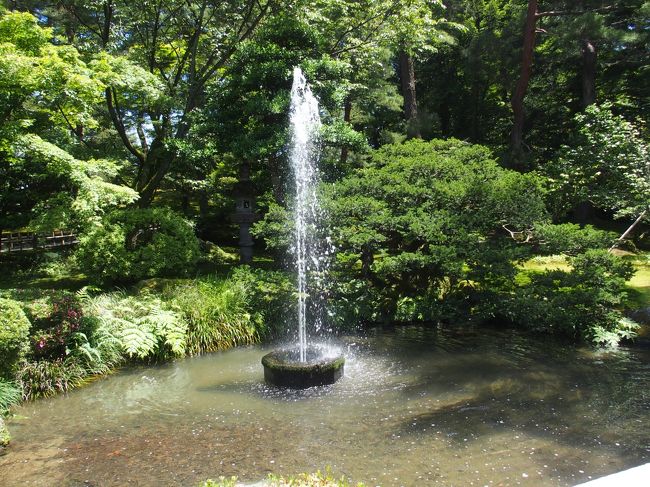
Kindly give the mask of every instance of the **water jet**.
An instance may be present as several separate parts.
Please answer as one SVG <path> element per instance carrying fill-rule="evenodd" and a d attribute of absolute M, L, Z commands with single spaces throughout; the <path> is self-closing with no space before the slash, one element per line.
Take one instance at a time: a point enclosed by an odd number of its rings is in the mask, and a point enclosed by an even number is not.
<path fill-rule="evenodd" d="M 322 329 L 322 307 L 312 301 L 312 307 L 308 309 L 309 292 L 317 288 L 318 280 L 324 277 L 328 251 L 322 240 L 317 238 L 317 230 L 322 220 L 322 211 L 317 198 L 318 172 L 318 134 L 320 127 L 320 120 L 318 104 L 300 68 L 294 68 L 290 110 L 290 139 L 289 155 L 295 186 L 294 212 L 294 235 L 293 252 L 297 271 L 298 317 L 298 342 L 296 346 L 271 352 L 263 357 L 264 375 L 266 382 L 277 386 L 303 388 L 334 383 L 343 376 L 345 359 L 342 355 L 327 348 L 308 344 L 307 322 L 308 316 L 314 321 L 313 326 L 316 330 Z M 308 283 L 309 278 L 316 283 Z"/>

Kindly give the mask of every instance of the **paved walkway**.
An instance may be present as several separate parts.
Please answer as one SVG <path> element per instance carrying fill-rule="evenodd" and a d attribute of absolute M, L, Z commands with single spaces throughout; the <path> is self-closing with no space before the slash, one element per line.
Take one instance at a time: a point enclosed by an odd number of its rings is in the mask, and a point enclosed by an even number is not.
<path fill-rule="evenodd" d="M 575 486 L 576 487 L 646 487 L 650 486 L 650 463 L 643 465 L 610 475 Z"/>

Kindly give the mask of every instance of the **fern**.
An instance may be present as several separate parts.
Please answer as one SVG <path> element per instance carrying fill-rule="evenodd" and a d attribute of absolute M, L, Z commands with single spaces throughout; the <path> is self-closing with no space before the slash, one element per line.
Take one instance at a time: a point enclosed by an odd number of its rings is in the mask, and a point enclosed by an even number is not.
<path fill-rule="evenodd" d="M 101 351 L 91 345 L 86 334 L 81 332 L 77 332 L 71 335 L 71 340 L 74 347 L 72 350 L 68 350 L 69 354 L 77 358 L 82 362 L 86 364 L 88 370 L 92 372 L 103 371 L 107 368 L 104 363 L 103 365 Z"/>
<path fill-rule="evenodd" d="M 144 294 L 136 298 L 127 296 L 123 293 L 115 293 L 101 296 L 94 300 L 94 311 L 103 324 L 102 328 L 119 339 L 123 353 L 129 357 L 136 357 L 140 359 L 155 358 L 165 358 L 169 356 L 182 356 L 185 352 L 187 325 L 181 321 L 179 313 L 173 309 L 169 309 L 157 298 Z"/>
<path fill-rule="evenodd" d="M 121 337 L 123 346 L 126 353 L 129 357 L 137 356 L 138 358 L 143 359 L 151 355 L 154 355 L 157 343 L 156 335 L 147 327 L 135 322 L 134 325 L 121 330 Z"/>

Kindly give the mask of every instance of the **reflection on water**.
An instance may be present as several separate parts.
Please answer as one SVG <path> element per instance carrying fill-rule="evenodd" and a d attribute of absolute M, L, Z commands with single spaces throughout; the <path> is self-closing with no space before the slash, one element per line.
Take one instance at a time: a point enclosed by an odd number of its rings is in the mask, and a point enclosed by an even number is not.
<path fill-rule="evenodd" d="M 508 331 L 406 327 L 340 340 L 347 356 L 345 377 L 334 385 L 292 392 L 264 385 L 260 360 L 268 349 L 245 348 L 158 366 L 129 368 L 68 395 L 28 404 L 17 411 L 21 417 L 10 422 L 14 443 L 9 454 L 0 458 L 3 485 L 195 485 L 204 478 L 235 475 L 246 482 L 262 479 L 270 472 L 289 474 L 331 467 L 334 472 L 371 485 L 569 485 L 650 461 L 650 356 L 648 351 L 622 350 L 608 352 L 566 348 Z"/>

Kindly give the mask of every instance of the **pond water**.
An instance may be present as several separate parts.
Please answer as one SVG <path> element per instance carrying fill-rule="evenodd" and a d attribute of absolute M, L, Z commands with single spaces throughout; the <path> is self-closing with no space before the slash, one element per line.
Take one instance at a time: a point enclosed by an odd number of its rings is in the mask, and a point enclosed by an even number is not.
<path fill-rule="evenodd" d="M 569 347 L 508 331 L 406 327 L 389 330 L 373 330 L 367 336 L 341 339 L 347 355 L 345 377 L 331 386 L 301 391 L 284 391 L 263 385 L 260 359 L 269 349 L 252 347 L 183 360 L 161 366 L 129 368 L 69 394 L 28 404 L 16 411 L 21 416 L 9 422 L 14 441 L 9 453 L 0 459 L 1 485 L 195 485 L 207 478 L 236 475 L 242 481 L 259 481 L 269 473 L 292 474 L 331 467 L 332 472 L 372 486 L 479 485 L 570 485 L 650 461 L 650 351 L 638 350 L 598 351 Z"/>

